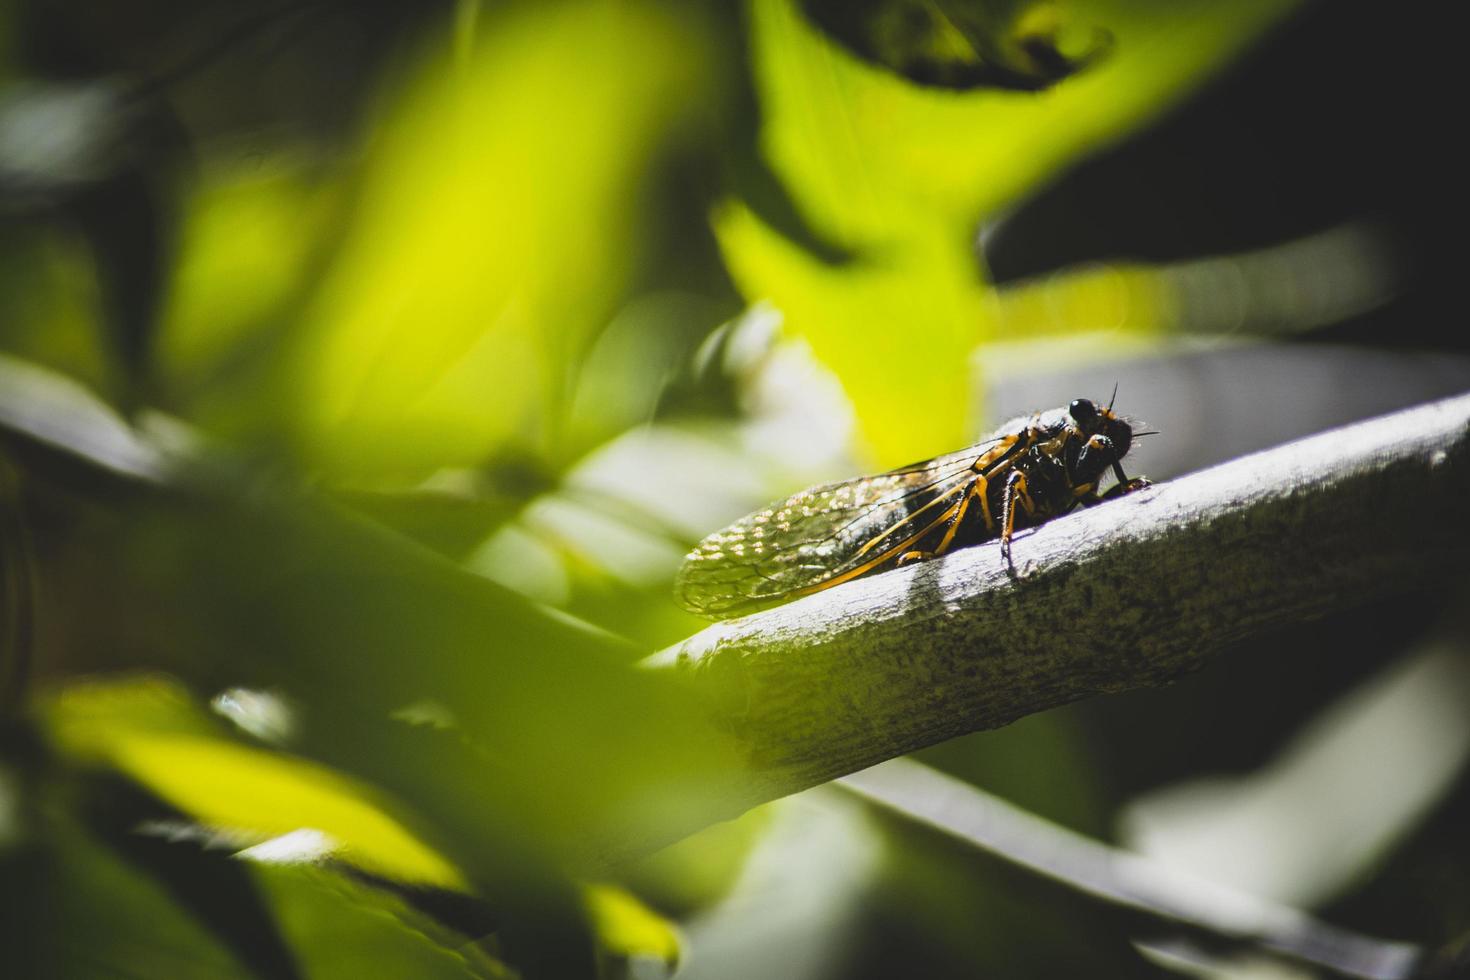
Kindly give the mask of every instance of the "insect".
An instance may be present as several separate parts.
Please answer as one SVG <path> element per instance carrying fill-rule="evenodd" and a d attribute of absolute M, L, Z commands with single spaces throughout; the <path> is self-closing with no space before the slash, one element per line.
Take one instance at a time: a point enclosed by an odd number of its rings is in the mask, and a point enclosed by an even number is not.
<path fill-rule="evenodd" d="M 1012 574 L 1011 541 L 1016 530 L 1036 526 L 1080 506 L 1090 506 L 1148 485 L 1146 479 L 1128 479 L 1120 464 L 1136 434 L 1132 422 L 1081 397 L 1066 406 L 1015 419 L 975 446 L 883 473 L 809 488 L 708 536 L 688 554 L 676 578 L 675 597 L 688 610 L 713 619 L 731 617 L 998 537 L 1002 557 Z M 1106 492 L 1099 493 L 1099 482 L 1110 469 L 1118 482 Z"/>

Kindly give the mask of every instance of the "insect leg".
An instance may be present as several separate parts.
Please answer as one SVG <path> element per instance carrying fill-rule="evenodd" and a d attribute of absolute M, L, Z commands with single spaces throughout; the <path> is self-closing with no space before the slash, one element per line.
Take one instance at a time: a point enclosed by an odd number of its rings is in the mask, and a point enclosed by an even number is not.
<path fill-rule="evenodd" d="M 938 496 L 930 500 L 908 517 L 912 520 L 916 520 L 927 511 L 945 504 L 957 494 L 963 495 L 967 489 L 966 484 L 956 484 Z M 880 548 L 887 539 L 909 526 L 907 521 L 899 521 L 880 534 L 867 541 L 857 552 L 855 557 L 860 557 Z M 937 524 L 944 522 L 958 503 L 947 505 L 934 523 L 925 528 L 921 535 Z"/>
<path fill-rule="evenodd" d="M 995 528 L 995 520 L 990 508 L 988 497 L 988 491 L 989 481 L 984 475 L 977 475 L 972 491 L 973 494 L 978 495 L 981 508 L 981 512 L 987 532 L 993 532 Z"/>
<path fill-rule="evenodd" d="M 982 516 L 988 533 L 996 530 L 995 518 L 991 509 L 988 492 L 991 479 L 997 478 L 1000 474 L 1009 470 L 1012 475 L 1017 472 L 1013 467 L 1014 459 L 1007 459 L 983 475 L 977 472 L 976 483 L 971 490 L 979 496 Z"/>
<path fill-rule="evenodd" d="M 1014 529 L 1017 502 L 1024 508 L 1028 514 L 1034 513 L 1034 506 L 1027 491 L 1025 474 L 1019 469 L 1010 471 L 1003 489 L 1002 502 L 1002 530 L 1000 535 L 1002 556 L 1009 570 L 1014 573 L 1010 547 Z"/>
<path fill-rule="evenodd" d="M 978 497 L 982 503 L 982 513 L 986 516 L 987 526 L 992 526 L 985 497 L 987 488 L 987 482 L 984 477 L 977 477 L 962 500 L 943 537 L 934 550 L 934 554 L 939 555 L 944 554 L 950 547 L 965 517 L 971 502 Z"/>
<path fill-rule="evenodd" d="M 1114 474 L 1119 481 L 1098 499 L 1103 500 L 1111 499 L 1142 489 L 1151 485 L 1150 481 L 1143 477 L 1128 479 L 1116 461 L 1113 465 Z"/>
<path fill-rule="evenodd" d="M 1088 483 L 1073 489 L 1073 499 L 1065 510 L 1069 511 L 1075 506 L 1092 507 L 1102 502 L 1104 498 L 1097 493 L 1096 484 Z"/>
<path fill-rule="evenodd" d="M 947 552 L 966 514 L 970 504 L 977 494 L 977 486 L 983 488 L 985 482 L 982 478 L 978 478 L 965 492 L 958 504 L 953 507 L 944 536 L 932 551 L 914 550 L 901 554 L 895 567 L 903 567 L 914 562 L 940 556 Z"/>
<path fill-rule="evenodd" d="M 995 518 L 991 509 L 988 492 L 990 481 L 1013 468 L 1017 459 L 1035 442 L 1036 434 L 1028 429 L 1026 435 L 1012 442 L 1006 451 L 1005 455 L 993 460 L 988 458 L 977 462 L 973 467 L 977 484 L 971 487 L 972 491 L 978 494 L 982 515 L 988 535 L 995 531 Z"/>

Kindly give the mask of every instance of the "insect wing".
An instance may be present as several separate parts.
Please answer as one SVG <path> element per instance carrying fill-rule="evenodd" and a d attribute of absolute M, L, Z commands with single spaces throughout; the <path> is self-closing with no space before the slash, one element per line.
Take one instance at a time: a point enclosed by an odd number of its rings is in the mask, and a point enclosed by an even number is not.
<path fill-rule="evenodd" d="M 676 581 L 676 597 L 688 610 L 712 618 L 730 617 L 855 577 L 890 561 L 952 515 L 977 472 L 1008 453 L 1018 437 L 1006 434 L 970 448 L 886 473 L 810 488 L 707 537 L 688 555 Z"/>

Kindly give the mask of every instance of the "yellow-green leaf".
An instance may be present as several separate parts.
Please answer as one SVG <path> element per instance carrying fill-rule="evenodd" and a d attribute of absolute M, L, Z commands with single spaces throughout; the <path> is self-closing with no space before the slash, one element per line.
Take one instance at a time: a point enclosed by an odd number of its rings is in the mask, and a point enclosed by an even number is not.
<path fill-rule="evenodd" d="M 1125 135 L 1179 100 L 1296 4 L 1293 0 L 1241 0 L 1231 3 L 1187 2 L 1165 5 L 1105 0 L 1067 4 L 1069 24 L 1092 25 L 1113 38 L 1106 57 L 1039 93 L 984 89 L 961 93 L 916 86 L 841 49 L 801 15 L 797 0 L 751 0 L 754 64 L 764 120 L 763 149 L 812 225 L 860 256 L 850 266 L 829 267 L 785 242 L 744 210 L 724 208 L 715 223 L 735 279 L 748 299 L 771 301 L 841 379 L 857 411 L 862 434 L 882 463 L 897 463 L 961 445 L 972 432 L 965 409 L 978 402 L 966 354 L 992 336 L 987 287 L 974 243 L 980 225 L 1087 153 Z M 1096 324 L 1082 317 L 1075 329 L 1095 329 Z"/>
<path fill-rule="evenodd" d="M 285 754 L 240 744 L 224 737 L 177 685 L 159 677 L 120 681 L 78 681 L 59 691 L 49 703 L 48 724 L 59 747 L 79 760 L 104 763 L 119 769 L 202 824 L 252 837 L 272 837 L 310 828 L 334 844 L 331 855 L 396 880 L 452 888 L 466 887 L 458 870 L 417 838 L 380 806 L 369 788 L 326 767 Z"/>
<path fill-rule="evenodd" d="M 438 62 L 393 105 L 368 163 L 359 214 L 345 247 L 305 318 L 294 386 L 299 397 L 293 410 L 312 459 L 338 470 L 379 474 L 478 462 L 506 442 L 543 443 L 555 421 L 546 416 L 564 395 L 568 366 L 611 312 L 626 286 L 644 237 L 640 196 L 651 160 L 698 98 L 704 82 L 703 34 L 689 21 L 655 5 L 586 0 L 570 3 L 519 6 L 489 19 L 482 43 L 455 66 Z"/>
<path fill-rule="evenodd" d="M 593 884 L 585 887 L 583 893 L 588 914 L 603 948 L 613 954 L 625 957 L 655 957 L 672 966 L 678 963 L 681 946 L 678 932 L 671 922 L 649 908 L 625 889 L 606 884 Z"/>

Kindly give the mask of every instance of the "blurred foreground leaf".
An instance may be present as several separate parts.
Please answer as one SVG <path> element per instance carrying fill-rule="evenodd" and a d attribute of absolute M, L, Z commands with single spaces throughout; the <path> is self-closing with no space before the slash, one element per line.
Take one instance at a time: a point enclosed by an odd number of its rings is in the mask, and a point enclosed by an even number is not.
<path fill-rule="evenodd" d="M 224 940 L 202 928 L 196 909 L 181 904 L 155 879 L 86 832 L 67 813 L 48 812 L 43 837 L 0 853 L 0 939 L 4 944 L 7 975 L 45 977 L 139 976 L 207 980 L 249 980 L 264 975 L 232 957 Z M 387 894 L 316 868 L 236 865 L 254 881 L 302 975 L 318 979 L 396 976 L 450 980 L 511 975 L 481 951 L 434 933 L 433 925 Z M 190 844 L 172 845 L 181 851 L 180 860 L 225 857 L 199 854 Z"/>
<path fill-rule="evenodd" d="M 317 764 L 225 739 L 178 686 L 159 678 L 115 682 L 76 682 L 59 691 L 50 705 L 49 726 L 59 745 L 81 761 L 103 762 L 121 770 L 202 824 L 237 832 L 246 843 L 307 828 L 325 835 L 331 841 L 330 855 L 398 881 L 451 888 L 466 887 L 461 874 L 373 803 L 374 792 Z"/>
<path fill-rule="evenodd" d="M 605 860 L 609 841 L 663 843 L 692 828 L 683 822 L 703 809 L 735 764 L 730 748 L 679 688 L 631 666 L 636 654 L 607 635 L 551 612 L 301 491 L 219 460 L 169 463 L 76 387 L 31 368 L 21 406 L 0 397 L 8 444 L 33 498 L 42 599 L 39 656 L 44 674 L 147 667 L 172 672 L 201 698 L 237 686 L 282 692 L 300 711 L 298 751 L 372 783 L 427 821 L 410 827 L 476 879 L 504 862 L 517 863 L 542 846 L 572 864 Z M 430 705 L 450 729 L 394 721 L 392 715 L 412 705 Z M 27 409 L 34 403 L 51 405 L 44 419 Z"/>
<path fill-rule="evenodd" d="M 281 930 L 295 952 L 305 974 L 315 980 L 349 980 L 373 976 L 458 980 L 512 978 L 516 973 L 474 944 L 462 942 L 462 937 L 441 934 L 432 923 L 405 907 L 402 902 L 376 889 L 350 883 L 341 876 L 311 868 L 291 867 L 265 867 L 255 870 L 261 885 L 274 904 Z"/>
<path fill-rule="evenodd" d="M 47 229 L 26 229 L 8 222 L 0 236 L 0 349 L 63 371 L 104 391 L 118 385 L 95 312 L 99 289 L 91 278 L 85 246 L 79 239 Z"/>
<path fill-rule="evenodd" d="M 724 209 L 716 224 L 732 272 L 746 298 L 770 300 L 787 315 L 788 327 L 808 338 L 819 358 L 837 371 L 857 409 L 863 434 L 880 463 L 895 464 L 961 446 L 974 431 L 961 406 L 970 405 L 968 354 L 989 333 L 988 289 L 973 246 L 977 228 L 1070 163 L 1143 123 L 1176 102 L 1294 6 L 1290 0 L 1248 0 L 1225 4 L 1080 3 L 1068 6 L 1080 20 L 1102 26 L 1116 41 L 1107 58 L 1042 93 L 983 91 L 961 94 L 918 88 L 839 49 L 799 14 L 794 0 L 752 0 L 754 52 L 766 125 L 764 148 L 813 226 L 860 256 L 846 267 L 825 266 L 789 244 L 738 204 Z M 1081 319 L 1071 329 L 1084 330 L 1096 326 Z"/>
<path fill-rule="evenodd" d="M 13 975 L 83 977 L 108 975 L 241 978 L 252 977 L 188 910 L 175 902 L 160 886 L 89 835 L 65 812 L 46 813 L 45 836 L 0 851 L 0 940 L 4 941 L 6 967 Z"/>
<path fill-rule="evenodd" d="M 680 957 L 680 939 L 671 923 L 651 910 L 626 890 L 615 886 L 600 884 L 587 887 L 584 893 L 593 924 L 605 950 L 625 958 L 655 958 L 672 968 L 677 965 Z"/>

